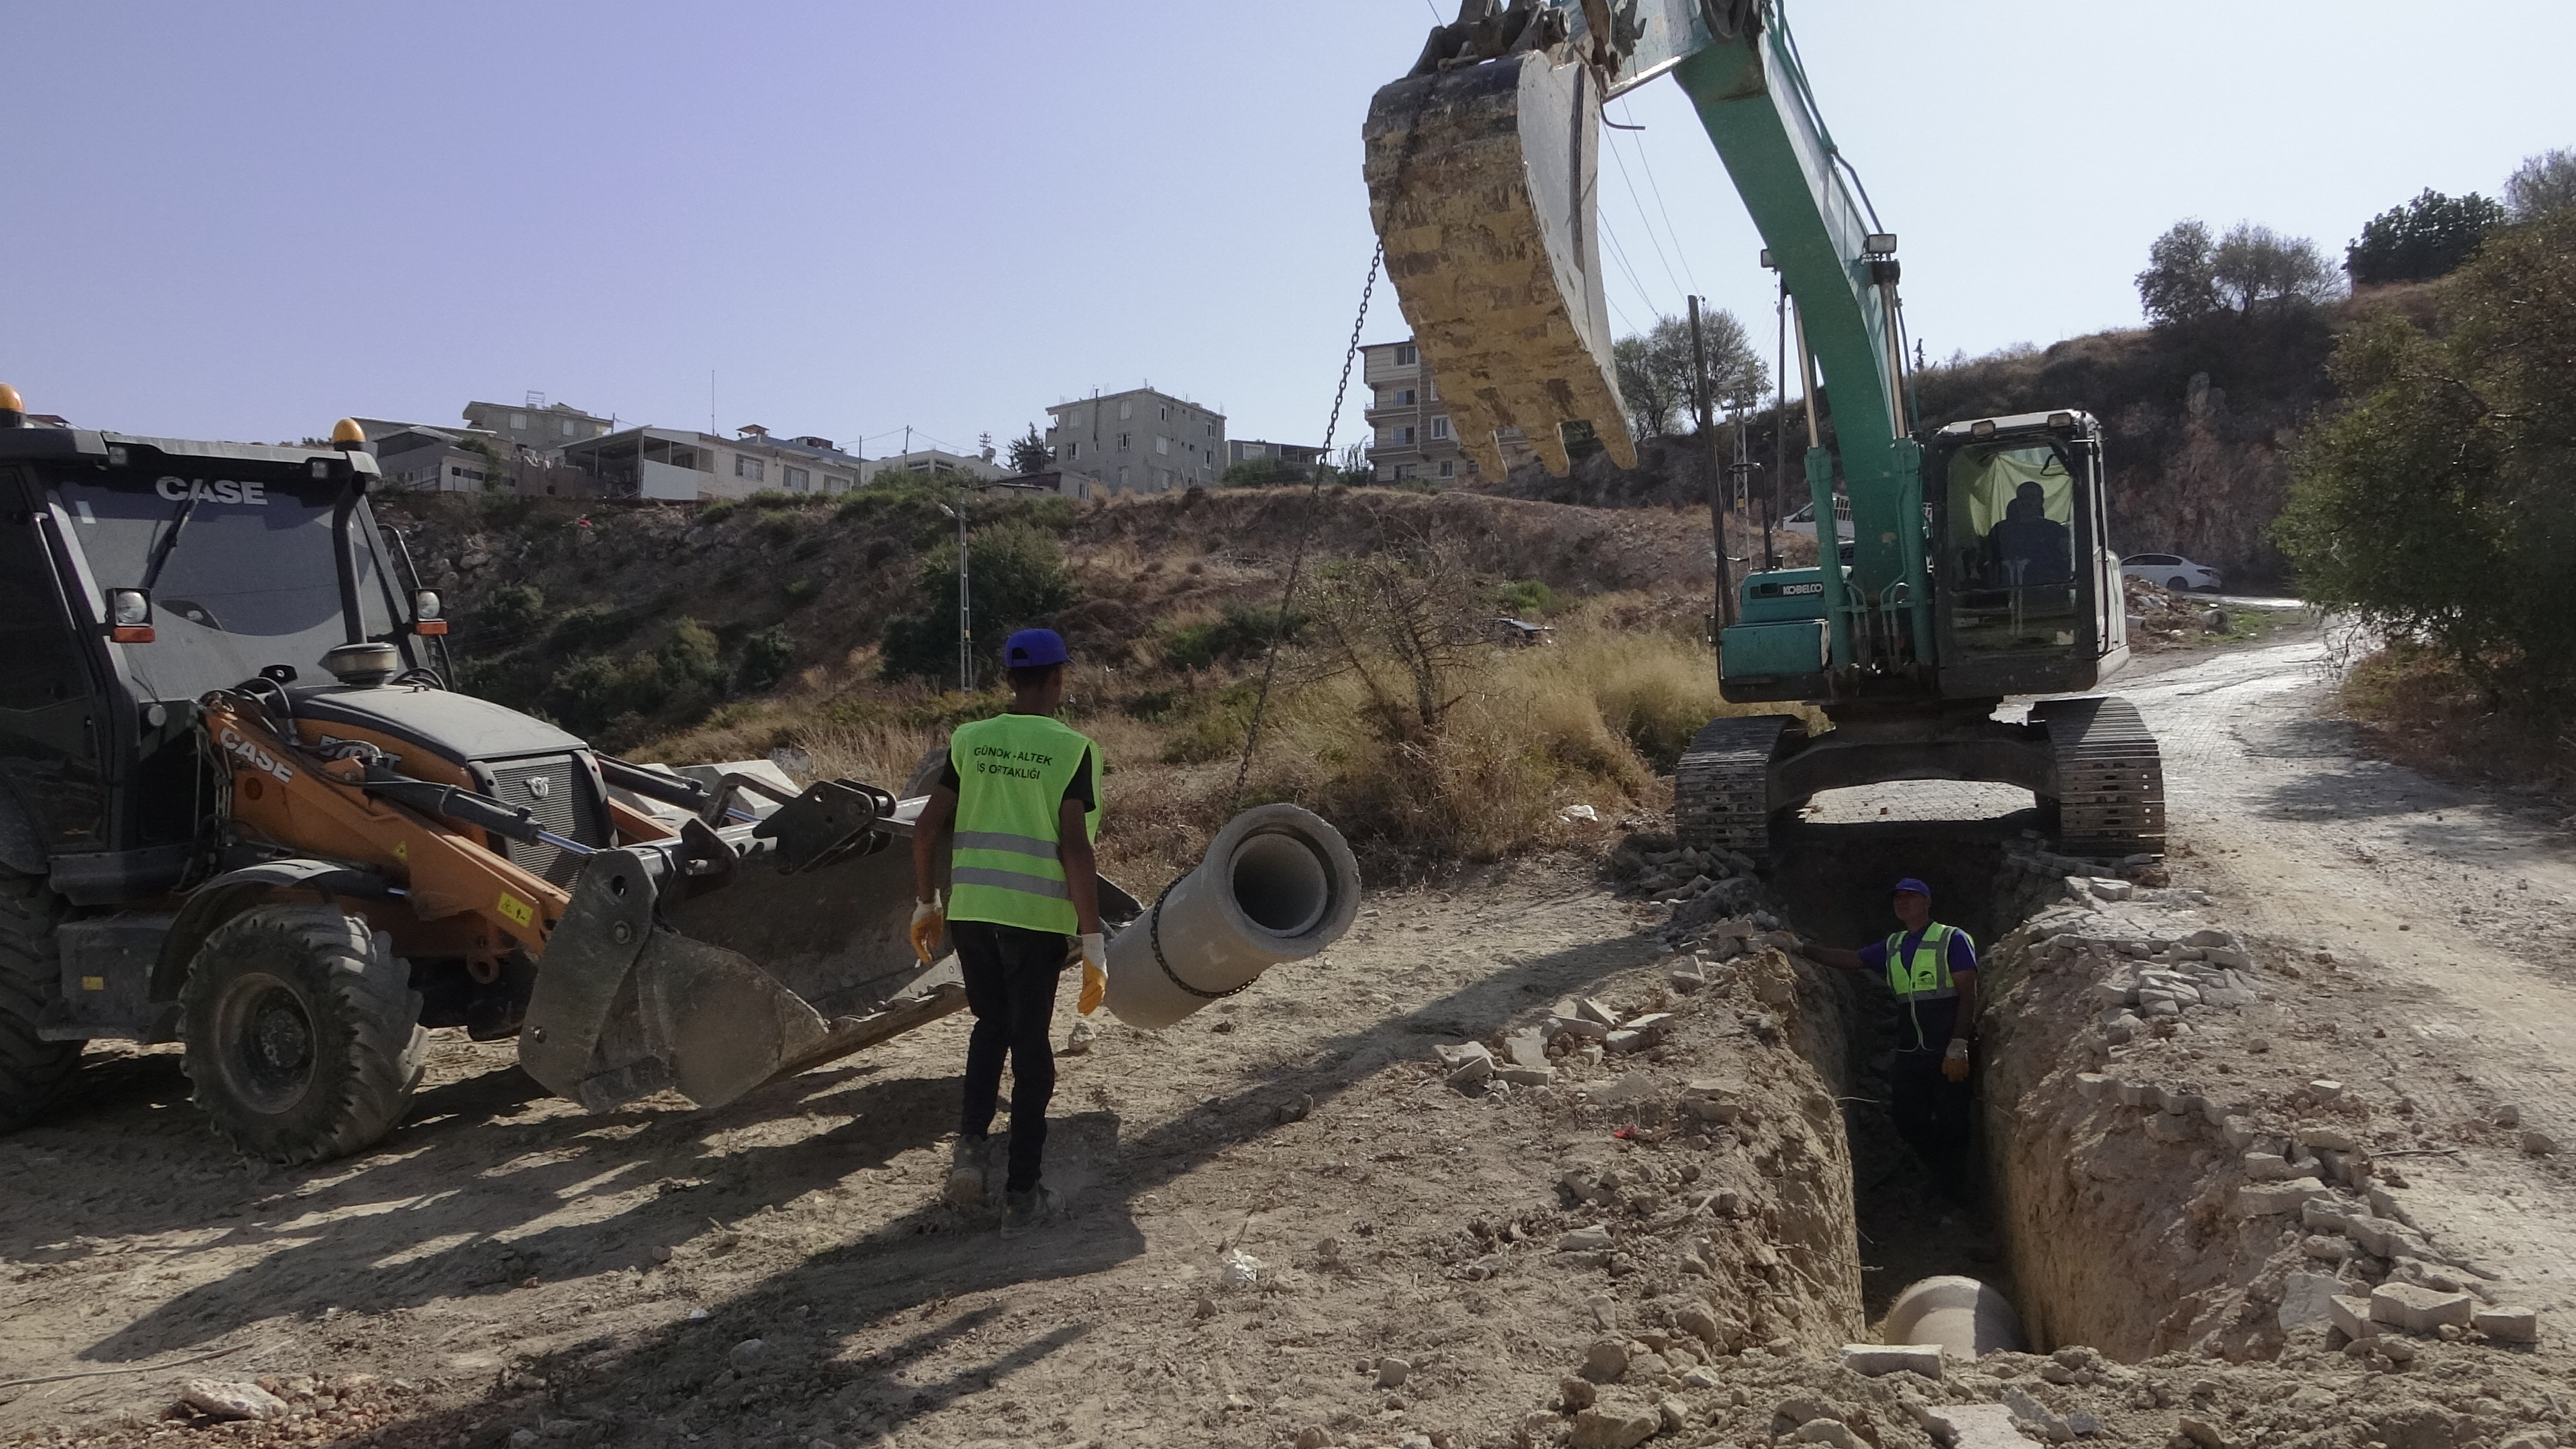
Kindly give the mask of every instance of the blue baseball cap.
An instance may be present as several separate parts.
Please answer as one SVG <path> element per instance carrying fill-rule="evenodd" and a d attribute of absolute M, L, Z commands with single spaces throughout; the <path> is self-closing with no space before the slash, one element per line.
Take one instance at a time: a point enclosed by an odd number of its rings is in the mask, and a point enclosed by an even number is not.
<path fill-rule="evenodd" d="M 1070 657 L 1061 636 L 1051 629 L 1036 628 L 1018 631 L 1008 637 L 1004 650 L 1006 666 L 1012 668 L 1035 668 L 1067 663 Z"/>
<path fill-rule="evenodd" d="M 1913 893 L 1921 895 L 1928 900 L 1932 894 L 1927 884 L 1919 879 L 1909 878 L 1900 879 L 1894 886 L 1890 894 Z"/>

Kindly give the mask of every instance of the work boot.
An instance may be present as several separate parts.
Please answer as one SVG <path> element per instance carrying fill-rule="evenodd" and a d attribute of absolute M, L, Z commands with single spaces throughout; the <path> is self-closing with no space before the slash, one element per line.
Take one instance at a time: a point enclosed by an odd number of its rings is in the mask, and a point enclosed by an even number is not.
<path fill-rule="evenodd" d="M 1005 1191 L 1001 1230 L 1006 1234 L 1016 1234 L 1051 1218 L 1056 1208 L 1056 1195 L 1042 1184 L 1023 1191 Z"/>
<path fill-rule="evenodd" d="M 969 1211 L 984 1206 L 987 1198 L 987 1181 L 992 1158 L 990 1137 L 961 1136 L 955 1142 L 952 1152 L 952 1163 L 943 1193 L 944 1200 L 961 1211 Z"/>

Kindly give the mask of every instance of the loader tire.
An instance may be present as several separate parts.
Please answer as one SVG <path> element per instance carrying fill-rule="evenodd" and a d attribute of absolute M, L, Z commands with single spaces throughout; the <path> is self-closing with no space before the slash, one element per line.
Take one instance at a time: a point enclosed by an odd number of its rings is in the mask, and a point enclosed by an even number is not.
<path fill-rule="evenodd" d="M 45 1008 L 60 997 L 62 974 L 54 929 L 64 914 L 64 903 L 42 880 L 0 867 L 0 1132 L 13 1131 L 36 1120 L 63 1095 L 73 1078 L 84 1043 L 80 1041 L 46 1041 L 37 1036 L 37 1024 Z"/>
<path fill-rule="evenodd" d="M 423 998 L 409 986 L 409 969 L 362 920 L 327 905 L 271 905 L 248 910 L 217 927 L 193 956 L 182 991 L 186 1072 L 218 1135 L 245 1154 L 282 1166 L 353 1154 L 379 1140 L 401 1120 L 422 1077 L 427 1035 L 418 1023 Z"/>

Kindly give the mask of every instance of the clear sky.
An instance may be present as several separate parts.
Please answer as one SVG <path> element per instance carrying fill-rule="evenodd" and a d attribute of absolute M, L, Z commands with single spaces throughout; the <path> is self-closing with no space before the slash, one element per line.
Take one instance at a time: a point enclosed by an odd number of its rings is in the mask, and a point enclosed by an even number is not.
<path fill-rule="evenodd" d="M 321 433 L 343 413 L 452 422 L 467 399 L 514 401 L 530 390 L 625 421 L 701 427 L 714 424 L 828 435 L 878 456 L 914 439 L 968 449 L 987 431 L 1000 443 L 1070 395 L 1146 382 L 1225 409 L 1233 437 L 1319 439 L 1370 249 L 1357 135 L 1372 90 L 1409 66 L 1434 15 L 1428 0 L 836 3 L 142 3 L 0 3 L 0 130 L 9 158 L 0 211 L 0 372 L 39 409 L 115 431 L 267 440 Z M 2032 0 L 1792 0 L 1791 11 L 1828 121 L 1903 244 L 1909 321 L 1937 357 L 2136 323 L 2133 276 L 2152 237 L 2180 216 L 2259 221 L 2339 250 L 2368 217 L 2427 188 L 2494 194 L 2522 156 L 2576 142 L 2576 7 L 2559 0 L 2248 0 L 2204 8 Z M 1769 299 L 1756 238 L 1675 85 L 1660 81 L 1613 108 L 1648 129 L 1616 136 L 1602 183 L 1616 313 L 1640 326 L 1696 288 L 1767 336 Z M 1369 339 L 1404 333 L 1382 287 Z"/>

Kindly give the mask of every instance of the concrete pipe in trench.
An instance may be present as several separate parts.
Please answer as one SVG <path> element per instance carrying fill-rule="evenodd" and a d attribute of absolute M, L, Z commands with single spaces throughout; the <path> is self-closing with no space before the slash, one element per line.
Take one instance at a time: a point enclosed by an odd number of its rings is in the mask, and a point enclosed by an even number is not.
<path fill-rule="evenodd" d="M 1953 1275 L 1928 1278 L 1910 1285 L 1899 1295 L 1884 1318 L 1881 1337 L 1889 1344 L 1938 1344 L 1945 1356 L 1972 1360 L 1991 1352 L 2023 1350 L 2024 1341 L 2016 1310 L 2002 1293 L 1977 1279 Z"/>
<path fill-rule="evenodd" d="M 1167 1026 L 1248 985 L 1271 965 L 1316 955 L 1345 933 L 1359 910 L 1360 882 L 1356 862 L 1343 837 L 1326 820 L 1291 804 L 1269 804 L 1243 812 L 1219 832 L 1202 862 L 1108 943 L 1106 1007 L 1125 1023 L 1149 1030 Z"/>

